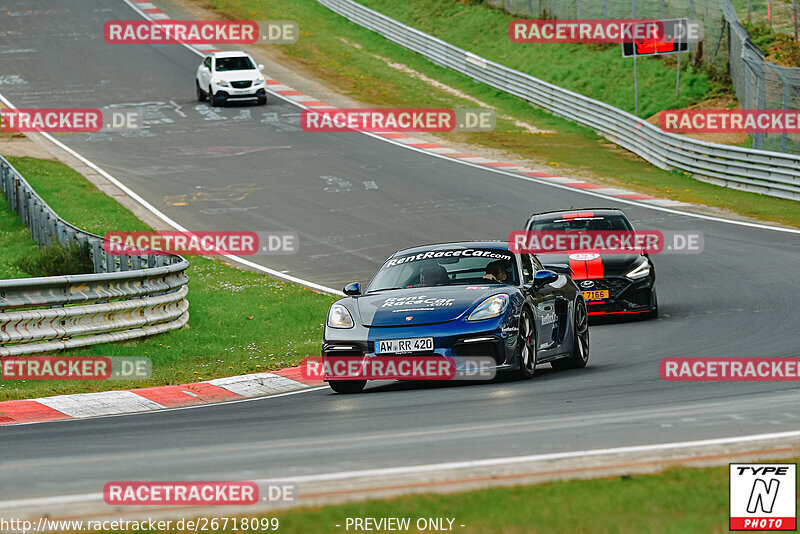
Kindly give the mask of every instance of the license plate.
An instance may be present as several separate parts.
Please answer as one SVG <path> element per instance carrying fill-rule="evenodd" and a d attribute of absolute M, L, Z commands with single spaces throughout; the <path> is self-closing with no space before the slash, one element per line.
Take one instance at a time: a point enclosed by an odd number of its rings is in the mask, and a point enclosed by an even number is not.
<path fill-rule="evenodd" d="M 375 341 L 375 354 L 386 353 L 402 353 L 425 352 L 432 352 L 434 347 L 433 337 L 415 338 Z"/>
<path fill-rule="evenodd" d="M 609 298 L 609 290 L 594 290 L 592 291 L 582 291 L 583 295 L 586 300 L 605 299 Z"/>

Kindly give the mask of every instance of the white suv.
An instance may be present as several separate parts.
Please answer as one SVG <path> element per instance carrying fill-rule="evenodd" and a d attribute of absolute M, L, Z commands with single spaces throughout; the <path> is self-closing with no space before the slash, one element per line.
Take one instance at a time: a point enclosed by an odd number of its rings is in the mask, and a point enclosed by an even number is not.
<path fill-rule="evenodd" d="M 240 51 L 232 52 L 215 52 L 207 56 L 197 70 L 196 79 L 196 89 L 198 101 L 204 101 L 210 98 L 212 106 L 218 106 L 229 100 L 238 99 L 256 99 L 259 105 L 266 104 L 266 82 L 263 73 L 264 65 L 256 65 L 252 57 L 247 53 Z"/>

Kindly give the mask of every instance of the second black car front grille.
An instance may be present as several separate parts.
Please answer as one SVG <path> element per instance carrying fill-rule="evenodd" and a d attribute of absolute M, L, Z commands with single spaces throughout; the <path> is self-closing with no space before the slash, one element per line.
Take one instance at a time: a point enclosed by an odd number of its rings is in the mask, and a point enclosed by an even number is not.
<path fill-rule="evenodd" d="M 594 287 L 589 289 L 596 290 L 609 290 L 613 294 L 617 293 L 622 290 L 630 284 L 629 280 L 617 278 L 606 278 L 594 280 Z"/>

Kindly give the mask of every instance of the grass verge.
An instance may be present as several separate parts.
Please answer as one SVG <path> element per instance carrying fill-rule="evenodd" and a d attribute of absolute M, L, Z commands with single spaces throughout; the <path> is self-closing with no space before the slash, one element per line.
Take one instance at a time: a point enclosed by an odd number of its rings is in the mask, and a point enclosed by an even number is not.
<path fill-rule="evenodd" d="M 409 517 L 413 526 L 418 518 L 452 518 L 454 527 L 452 531 L 467 533 L 608 533 L 707 533 L 727 531 L 728 476 L 725 468 L 672 469 L 656 475 L 641 475 L 585 480 L 557 481 L 538 485 L 487 489 L 465 493 L 442 495 L 431 494 L 380 501 L 376 500 L 304 510 L 293 510 L 278 515 L 282 533 L 318 532 L 344 532 L 335 524 L 344 525 L 347 517 Z M 408 532 L 419 532 L 418 528 L 411 528 Z"/>
<path fill-rule="evenodd" d="M 677 534 L 703 534 L 728 532 L 728 466 L 705 468 L 672 468 L 656 474 L 629 475 L 583 480 L 556 481 L 534 485 L 487 489 L 446 495 L 426 494 L 383 500 L 372 500 L 313 508 L 299 508 L 259 517 L 263 522 L 278 519 L 278 531 L 284 534 L 305 533 L 338 533 L 363 531 L 347 525 L 347 518 L 388 518 L 409 519 L 410 529 L 396 529 L 401 532 L 435 532 L 437 528 L 417 528 L 417 520 L 435 519 L 444 520 L 444 530 L 467 534 L 525 533 L 604 534 L 652 533 Z M 230 526 L 216 532 L 235 532 Z M 386 528 L 372 528 L 376 531 L 388 532 Z M 258 532 L 253 528 L 238 531 Z"/>
<path fill-rule="evenodd" d="M 197 5 L 215 10 L 220 17 L 241 20 L 300 20 L 301 38 L 295 45 L 281 45 L 278 51 L 286 65 L 309 73 L 342 93 L 368 105 L 388 107 L 432 107 L 475 108 L 474 98 L 496 108 L 498 117 L 507 116 L 514 120 L 498 119 L 496 131 L 486 133 L 450 133 L 437 136 L 443 141 L 489 148 L 507 160 L 546 166 L 555 174 L 564 174 L 610 185 L 631 188 L 646 194 L 725 209 L 753 218 L 800 227 L 800 211 L 794 201 L 738 191 L 700 182 L 683 173 L 663 171 L 600 137 L 592 131 L 534 108 L 525 102 L 472 80 L 451 70 L 436 66 L 422 57 L 348 21 L 312 0 L 196 0 Z M 449 0 L 414 0 L 414 6 L 424 1 L 451 9 L 475 9 L 473 5 L 457 4 Z M 450 18 L 438 17 L 434 21 L 444 27 L 459 25 L 461 17 L 455 11 Z M 555 133 L 532 133 L 516 124 L 515 119 Z M 369 0 L 374 7 L 393 5 L 392 10 L 403 9 L 407 3 Z M 443 89 L 418 76 L 423 75 L 457 91 Z M 616 89 L 625 84 L 608 76 L 606 82 Z M 590 57 L 601 58 L 588 48 L 583 53 Z M 475 35 L 483 35 L 483 30 L 472 27 Z"/>
<path fill-rule="evenodd" d="M 409 0 L 401 3 L 391 0 L 359 0 L 366 6 L 454 45 L 504 65 L 632 113 L 635 109 L 632 58 L 622 58 L 621 44 L 546 44 L 512 43 L 508 36 L 509 23 L 520 17 L 483 3 L 465 3 L 452 0 Z M 683 55 L 680 91 L 676 98 L 676 62 L 674 57 L 666 56 L 639 58 L 637 68 L 642 89 L 639 95 L 639 110 L 642 117 L 649 117 L 662 110 L 683 108 L 728 91 L 722 79 L 712 79 L 704 67 L 697 67 L 688 61 L 688 54 Z"/>
<path fill-rule="evenodd" d="M 153 361 L 153 375 L 145 381 L 0 381 L 0 401 L 53 395 L 184 383 L 226 376 L 271 370 L 296 364 L 304 356 L 318 354 L 323 322 L 327 308 L 334 298 L 293 284 L 277 281 L 260 274 L 241 271 L 213 259 L 189 256 L 191 265 L 188 270 L 190 313 L 189 327 L 152 337 L 120 343 L 110 343 L 68 351 L 68 356 L 147 356 Z M 114 200 L 98 190 L 77 172 L 58 162 L 28 158 L 8 158 L 49 205 L 66 220 L 93 233 L 102 234 L 108 231 L 142 231 L 150 229 Z M 29 276 L 18 267 L 19 260 L 37 249 L 26 228 L 5 203 L 0 209 L 0 278 Z"/>

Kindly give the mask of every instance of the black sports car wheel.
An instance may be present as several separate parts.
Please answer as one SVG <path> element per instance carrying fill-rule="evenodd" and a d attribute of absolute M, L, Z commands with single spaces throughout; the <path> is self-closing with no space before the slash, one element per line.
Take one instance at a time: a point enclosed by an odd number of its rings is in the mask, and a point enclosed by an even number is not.
<path fill-rule="evenodd" d="M 196 90 L 197 100 L 201 102 L 206 101 L 207 97 L 205 92 L 201 89 L 198 82 L 196 80 Z"/>
<path fill-rule="evenodd" d="M 657 294 L 654 286 L 652 290 L 653 297 L 653 301 L 654 305 L 653 308 L 647 315 L 648 318 L 656 319 L 658 316 L 659 311 L 658 310 L 658 305 Z"/>
<path fill-rule="evenodd" d="M 519 375 L 523 378 L 531 378 L 535 373 L 537 358 L 536 339 L 536 335 L 534 323 L 531 313 L 528 309 L 523 309 L 520 316 L 518 335 L 518 343 L 519 347 L 518 351 Z"/>
<path fill-rule="evenodd" d="M 574 340 L 571 355 L 565 358 L 553 361 L 551 364 L 554 369 L 573 369 L 585 367 L 588 361 L 589 355 L 589 336 L 588 315 L 586 305 L 581 299 L 576 302 L 574 313 Z"/>
<path fill-rule="evenodd" d="M 366 381 L 348 380 L 342 381 L 332 381 L 328 382 L 329 385 L 335 392 L 343 394 L 349 394 L 358 393 L 362 391 L 366 384 Z"/>

